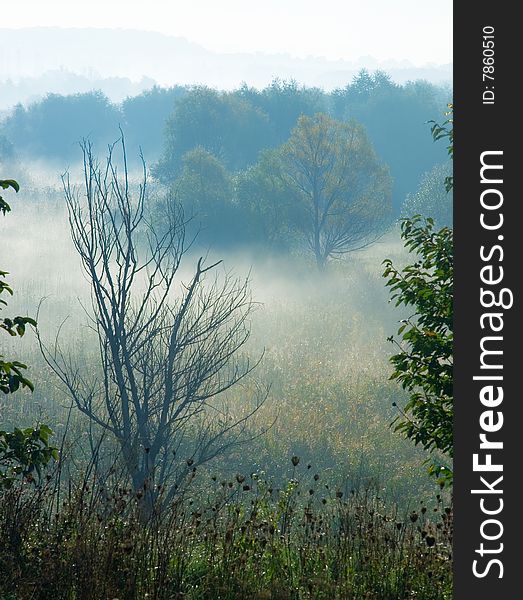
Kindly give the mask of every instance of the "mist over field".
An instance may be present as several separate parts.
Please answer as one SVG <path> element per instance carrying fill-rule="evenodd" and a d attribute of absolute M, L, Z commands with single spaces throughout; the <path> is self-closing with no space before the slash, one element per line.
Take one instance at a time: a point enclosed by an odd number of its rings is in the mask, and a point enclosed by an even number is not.
<path fill-rule="evenodd" d="M 246 247 L 233 251 L 212 250 L 207 247 L 191 250 L 184 258 L 177 281 L 178 286 L 190 280 L 198 258 L 205 254 L 209 263 L 223 259 L 220 275 L 230 271 L 240 278 L 248 277 L 252 297 L 257 304 L 253 316 L 248 351 L 254 358 L 265 352 L 254 379 L 272 387 L 263 418 L 269 422 L 278 419 L 260 445 L 276 444 L 280 447 L 276 456 L 268 457 L 265 464 L 257 457 L 244 456 L 242 467 L 249 472 L 270 465 L 272 476 L 279 475 L 290 455 L 298 452 L 309 460 L 350 478 L 364 476 L 383 486 L 382 476 L 390 480 L 392 466 L 401 486 L 410 485 L 426 488 L 422 470 L 417 467 L 423 456 L 387 429 L 393 417 L 392 401 L 400 395 L 395 385 L 388 385 L 390 343 L 385 339 L 396 330 L 400 313 L 391 306 L 381 278 L 381 263 L 387 256 L 405 261 L 405 253 L 398 241 L 396 231 L 392 231 L 370 248 L 352 254 L 350 259 L 334 263 L 327 273 L 317 274 L 311 261 L 275 255 L 264 257 Z M 46 201 L 36 194 L 17 208 L 17 218 L 24 222 L 24 235 L 2 223 L 2 238 L 10 249 L 9 260 L 4 260 L 13 287 L 17 292 L 10 303 L 13 313 L 35 315 L 42 300 L 38 321 L 45 340 L 50 344 L 64 319 L 63 343 L 66 348 L 92 343 L 84 308 L 90 306 L 89 286 L 71 241 L 61 191 L 57 188 Z M 56 422 L 66 401 L 55 401 L 56 387 L 46 369 L 33 335 L 29 333 L 22 347 L 14 340 L 7 345 L 10 355 L 20 355 L 30 364 L 37 389 L 33 395 L 24 394 L 17 406 L 4 402 L 3 415 L 6 420 L 31 425 L 34 419 Z M 372 428 L 378 426 L 383 445 L 372 435 Z M 392 456 L 390 444 L 403 455 Z M 288 439 L 280 446 L 283 431 Z M 312 419 L 316 430 L 311 431 Z"/>
<path fill-rule="evenodd" d="M 0 599 L 198 598 L 440 600 L 451 594 L 451 500 L 446 478 L 452 467 L 442 420 L 422 412 L 436 404 L 425 381 L 435 368 L 448 367 L 449 357 L 437 358 L 449 335 L 445 272 L 452 221 L 452 169 L 444 139 L 452 136 L 450 66 L 409 60 L 284 55 L 274 50 L 223 52 L 165 33 L 71 25 L 36 28 L 0 29 L 0 129 L 2 330 L 1 346 L 0 455 L 0 532 L 11 540 L 0 562 Z M 443 324 L 417 329 L 428 297 L 441 311 Z M 429 283 L 405 301 L 407 284 L 420 286 Z M 425 347 L 415 347 L 419 331 Z M 412 361 L 420 351 L 419 372 Z"/>

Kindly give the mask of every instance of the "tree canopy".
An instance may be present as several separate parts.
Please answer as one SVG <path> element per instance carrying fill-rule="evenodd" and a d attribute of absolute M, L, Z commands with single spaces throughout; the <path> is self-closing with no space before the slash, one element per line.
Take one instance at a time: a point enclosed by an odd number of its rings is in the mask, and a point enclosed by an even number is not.
<path fill-rule="evenodd" d="M 278 147 L 288 139 L 300 116 L 312 116 L 320 111 L 340 121 L 356 120 L 364 126 L 377 153 L 390 168 L 393 184 L 393 206 L 397 215 L 407 194 L 414 192 L 421 176 L 443 161 L 445 156 L 444 149 L 431 143 L 426 134 L 426 122 L 449 101 L 449 89 L 422 81 L 396 84 L 383 72 L 370 73 L 363 70 L 344 87 L 328 92 L 318 88 L 302 86 L 295 81 L 275 80 L 264 89 L 258 90 L 244 85 L 233 91 L 219 91 L 203 86 L 162 88 L 156 87 L 114 105 L 100 91 L 64 96 L 54 94 L 25 106 L 16 106 L 0 125 L 0 159 L 10 157 L 13 142 L 20 158 L 42 158 L 62 161 L 71 155 L 72 148 L 82 139 L 89 138 L 96 148 L 101 149 L 119 137 L 118 125 L 125 131 L 132 158 L 140 146 L 149 159 L 158 160 L 154 172 L 162 182 L 170 184 L 180 175 L 183 155 L 199 145 L 221 160 L 228 171 L 234 174 L 256 164 L 262 151 Z"/>
<path fill-rule="evenodd" d="M 179 101 L 175 110 L 166 125 L 166 139 L 163 156 L 156 167 L 155 174 L 160 180 L 166 183 L 172 182 L 181 168 L 181 158 L 187 152 L 197 147 L 201 147 L 223 160 L 229 169 L 234 170 L 242 168 L 256 160 L 257 153 L 266 145 L 267 116 L 239 95 L 232 93 L 220 93 L 203 85 L 192 89 Z"/>
<path fill-rule="evenodd" d="M 392 212 L 391 195 L 391 179 L 387 168 L 378 158 L 363 127 L 355 122 L 339 122 L 324 114 L 319 113 L 311 117 L 301 116 L 289 139 L 281 148 L 279 154 L 279 170 L 291 197 L 301 213 L 301 217 L 296 224 L 301 231 L 307 246 L 312 252 L 319 268 L 323 268 L 329 259 L 362 247 L 375 240 L 383 231 Z"/>

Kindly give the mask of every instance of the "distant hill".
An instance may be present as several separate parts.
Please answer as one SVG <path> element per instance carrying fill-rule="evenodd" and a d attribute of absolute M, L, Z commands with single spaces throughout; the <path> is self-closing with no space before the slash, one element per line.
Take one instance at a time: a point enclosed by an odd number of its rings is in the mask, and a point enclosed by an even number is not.
<path fill-rule="evenodd" d="M 418 79 L 425 79 L 434 83 L 450 83 L 452 78 L 452 64 L 417 67 L 406 61 L 381 63 L 370 57 L 355 57 L 353 61 L 334 61 L 319 57 L 295 58 L 285 54 L 216 53 L 184 39 L 146 31 L 116 29 L 31 28 L 15 29 L 0 28 L 0 111 L 18 102 L 25 102 L 38 98 L 48 92 L 69 93 L 101 89 L 115 102 L 155 84 L 165 85 L 201 83 L 222 89 L 232 89 L 245 82 L 254 87 L 264 87 L 275 78 L 294 79 L 303 84 L 331 89 L 343 86 L 362 68 L 385 70 L 398 83 Z"/>

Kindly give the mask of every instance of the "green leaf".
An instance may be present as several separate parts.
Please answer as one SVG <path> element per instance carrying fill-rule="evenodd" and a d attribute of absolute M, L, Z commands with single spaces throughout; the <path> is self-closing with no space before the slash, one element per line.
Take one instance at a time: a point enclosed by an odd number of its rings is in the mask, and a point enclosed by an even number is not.
<path fill-rule="evenodd" d="M 19 192 L 20 187 L 16 180 L 9 179 L 7 180 L 0 180 L 0 186 L 4 189 L 8 189 L 9 187 L 14 188 L 15 192 Z"/>

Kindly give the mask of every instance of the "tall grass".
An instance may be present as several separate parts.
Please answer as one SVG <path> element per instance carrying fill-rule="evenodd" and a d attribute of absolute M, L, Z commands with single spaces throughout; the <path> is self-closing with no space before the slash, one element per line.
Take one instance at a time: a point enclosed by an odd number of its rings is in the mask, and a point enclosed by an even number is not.
<path fill-rule="evenodd" d="M 274 488 L 264 476 L 239 474 L 227 481 L 203 473 L 205 493 L 192 497 L 187 489 L 170 506 L 159 506 L 145 518 L 140 509 L 140 492 L 133 493 L 114 477 L 104 480 L 92 472 L 58 487 L 52 476 L 37 489 L 26 482 L 2 494 L 0 513 L 0 533 L 3 547 L 0 562 L 0 599 L 5 600 L 185 599 L 240 600 L 247 598 L 265 599 L 394 600 L 413 598 L 420 600 L 443 600 L 451 597 L 451 511 L 438 496 L 432 509 L 420 504 L 408 514 L 400 514 L 396 508 L 389 506 L 373 491 L 364 489 L 344 491 L 323 482 L 323 476 L 310 465 L 298 464 L 298 457 L 293 457 L 294 477 L 281 488 Z"/>
<path fill-rule="evenodd" d="M 401 389 L 387 378 L 390 372 L 388 336 L 395 331 L 400 314 L 389 305 L 381 274 L 380 261 L 387 255 L 401 263 L 401 245 L 392 234 L 387 241 L 330 266 L 329 271 L 320 277 L 306 262 L 275 257 L 266 260 L 239 255 L 225 256 L 225 263 L 242 275 L 252 266 L 253 298 L 261 304 L 253 316 L 251 340 L 247 349 L 255 360 L 264 351 L 264 359 L 254 374 L 260 384 L 271 388 L 268 400 L 252 425 L 254 431 L 272 425 L 269 432 L 250 446 L 230 455 L 218 470 L 260 470 L 287 476 L 288 459 L 294 452 L 330 471 L 340 481 L 348 480 L 354 485 L 375 483 L 387 487 L 387 493 L 403 503 L 414 493 L 432 494 L 432 484 L 425 478 L 424 453 L 390 430 L 389 425 L 396 415 L 393 402 L 401 406 L 404 400 Z M 37 219 L 29 205 L 16 208 L 31 241 L 24 243 L 16 230 L 7 229 L 5 234 L 12 250 L 10 266 L 15 294 L 11 302 L 13 312 L 34 315 L 41 299 L 45 297 L 39 316 L 39 326 L 45 340 L 51 345 L 61 323 L 67 319 L 61 334 L 61 346 L 85 363 L 96 359 L 97 349 L 86 327 L 86 318 L 81 305 L 89 306 L 89 295 L 70 241 L 63 207 L 58 199 L 39 203 Z M 5 425 L 32 425 L 38 420 L 49 423 L 60 438 L 70 402 L 44 364 L 34 340 L 29 333 L 22 341 L 8 341 L 10 354 L 30 366 L 29 373 L 36 386 L 36 393 L 20 396 L 16 402 L 4 402 L 0 410 Z M 83 435 L 89 426 L 76 411 L 70 426 Z M 231 406 L 242 406 L 246 394 L 239 390 L 230 394 Z"/>
<path fill-rule="evenodd" d="M 104 441 L 102 462 L 93 463 L 92 444 L 99 434 L 74 408 L 45 365 L 30 334 L 8 344 L 9 354 L 30 365 L 30 377 L 36 385 L 35 393 L 2 400 L 1 423 L 6 428 L 46 422 L 56 431 L 55 444 L 64 446 L 59 470 L 38 487 L 26 481 L 0 494 L 0 600 L 225 599 L 442 600 L 451 596 L 451 510 L 441 496 L 428 508 L 435 490 L 422 465 L 426 455 L 388 428 L 395 415 L 392 403 L 403 404 L 402 392 L 389 378 L 387 336 L 394 332 L 400 315 L 389 306 L 381 275 L 380 260 L 391 255 L 399 265 L 404 255 L 394 235 L 388 241 L 333 265 L 327 274 L 318 277 L 304 261 L 276 259 L 254 262 L 253 298 L 262 302 L 252 321 L 252 334 L 247 351 L 257 358 L 264 349 L 264 358 L 256 373 L 257 384 L 272 386 L 268 400 L 252 424 L 253 432 L 270 426 L 268 432 L 196 474 L 190 486 L 169 506 L 159 505 L 146 519 L 140 507 L 140 493 L 132 493 L 125 478 L 109 466 L 114 448 L 109 440 Z M 51 344 L 61 322 L 69 316 L 61 338 L 63 348 L 89 365 L 97 357 L 78 298 L 88 305 L 88 291 L 70 244 L 62 205 L 54 198 L 19 212 L 30 241 L 24 243 L 15 228 L 2 232 L 11 249 L 8 267 L 15 291 L 10 310 L 33 316 L 42 297 L 47 297 L 39 317 L 39 327 Z M 241 274 L 252 260 L 236 255 L 225 258 Z M 242 390 L 230 392 L 231 406 L 242 406 Z"/>

